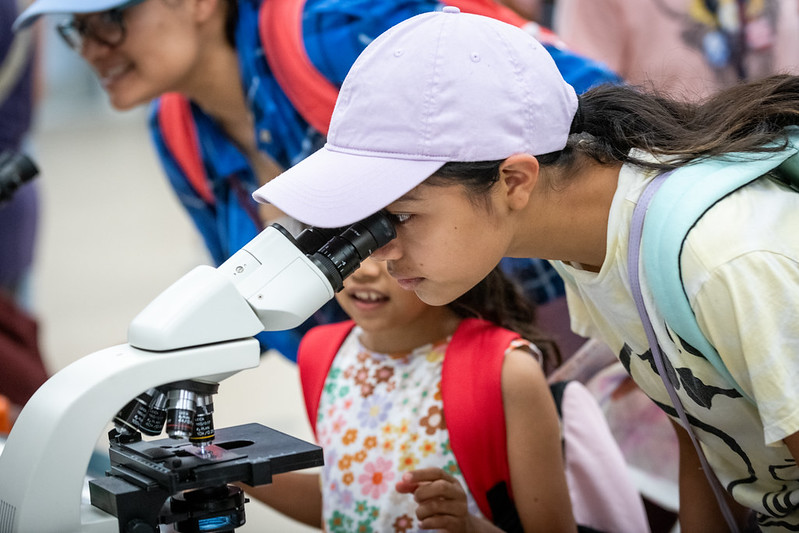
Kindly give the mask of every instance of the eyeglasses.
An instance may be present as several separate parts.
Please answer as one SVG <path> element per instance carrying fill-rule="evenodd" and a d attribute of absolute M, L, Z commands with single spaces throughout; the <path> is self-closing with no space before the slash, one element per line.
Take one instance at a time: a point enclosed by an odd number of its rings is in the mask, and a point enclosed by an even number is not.
<path fill-rule="evenodd" d="M 145 0 L 133 0 L 113 9 L 87 15 L 76 19 L 74 16 L 69 20 L 57 24 L 57 30 L 59 34 L 69 47 L 80 52 L 88 38 L 99 43 L 112 48 L 121 45 L 126 37 L 126 29 L 124 19 L 124 10 Z"/>

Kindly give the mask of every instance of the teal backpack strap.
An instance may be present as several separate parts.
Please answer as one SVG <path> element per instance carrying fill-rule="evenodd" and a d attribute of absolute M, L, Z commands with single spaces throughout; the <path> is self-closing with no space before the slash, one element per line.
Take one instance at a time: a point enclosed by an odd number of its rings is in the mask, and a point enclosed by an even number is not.
<path fill-rule="evenodd" d="M 786 150 L 769 154 L 731 154 L 735 159 L 713 159 L 680 168 L 665 180 L 650 204 L 644 223 L 641 250 L 643 270 L 657 307 L 673 331 L 702 354 L 734 387 L 742 396 L 752 401 L 730 374 L 717 352 L 700 330 L 682 283 L 680 257 L 685 238 L 702 215 L 722 198 L 760 177 L 769 174 L 797 189 L 799 182 L 799 133 L 794 133 L 790 138 L 791 144 Z"/>

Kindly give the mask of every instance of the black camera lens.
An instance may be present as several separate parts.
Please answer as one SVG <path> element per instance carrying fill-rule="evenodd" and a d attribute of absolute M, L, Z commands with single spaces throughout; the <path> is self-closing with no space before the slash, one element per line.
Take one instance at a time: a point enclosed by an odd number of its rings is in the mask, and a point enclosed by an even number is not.
<path fill-rule="evenodd" d="M 326 276 L 337 293 L 343 288 L 343 280 L 358 268 L 361 262 L 379 248 L 391 241 L 396 235 L 394 227 L 387 213 L 381 211 L 369 217 L 342 229 L 337 229 L 338 233 L 331 238 L 316 252 L 307 254 Z"/>
<path fill-rule="evenodd" d="M 28 156 L 8 151 L 0 153 L 0 204 L 11 199 L 16 191 L 21 185 L 35 177 L 39 173 L 38 169 Z"/>

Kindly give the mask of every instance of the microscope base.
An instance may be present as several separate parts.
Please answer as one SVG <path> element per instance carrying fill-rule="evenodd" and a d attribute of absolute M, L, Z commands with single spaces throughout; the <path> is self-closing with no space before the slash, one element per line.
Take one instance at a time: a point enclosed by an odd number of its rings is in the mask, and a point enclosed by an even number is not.
<path fill-rule="evenodd" d="M 91 504 L 118 518 L 120 532 L 130 531 L 157 532 L 159 523 L 168 524 L 190 520 L 222 521 L 227 517 L 243 516 L 243 497 L 223 489 L 228 483 L 240 481 L 252 486 L 270 483 L 273 475 L 323 465 L 323 455 L 320 447 L 258 424 L 253 423 L 217 430 L 214 444 L 201 449 L 187 442 L 164 439 L 126 444 L 112 443 L 110 452 L 111 468 L 107 477 L 89 481 Z M 212 494 L 206 502 L 193 512 L 175 509 L 174 501 L 170 497 L 193 489 L 207 491 L 225 492 L 217 499 Z"/>

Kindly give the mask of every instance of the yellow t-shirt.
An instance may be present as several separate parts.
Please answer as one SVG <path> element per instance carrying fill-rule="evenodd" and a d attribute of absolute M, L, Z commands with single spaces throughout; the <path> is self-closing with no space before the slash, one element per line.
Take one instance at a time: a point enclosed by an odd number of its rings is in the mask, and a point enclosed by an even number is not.
<path fill-rule="evenodd" d="M 781 439 L 799 431 L 799 320 L 796 313 L 799 289 L 799 196 L 768 179 L 760 179 L 723 199 L 705 214 L 688 236 L 681 259 L 684 284 L 702 332 L 715 347 L 732 375 L 757 406 L 741 396 L 697 351 L 679 340 L 654 307 L 645 276 L 641 281 L 644 300 L 676 390 L 713 471 L 738 502 L 761 513 L 759 519 L 762 531 L 783 530 L 786 525 L 799 526 L 799 468 Z M 586 272 L 575 265 L 554 263 L 565 279 L 573 330 L 582 335 L 602 338 L 619 358 L 640 388 L 671 415 L 675 413 L 655 365 L 628 285 L 627 258 L 630 217 L 641 193 L 654 174 L 626 165 L 621 170 L 609 218 L 606 259 L 599 273 Z"/>

